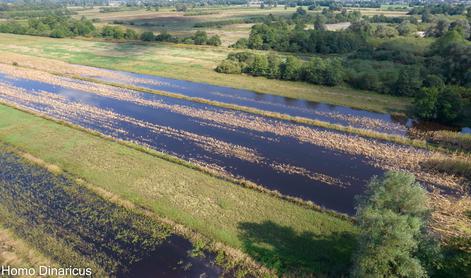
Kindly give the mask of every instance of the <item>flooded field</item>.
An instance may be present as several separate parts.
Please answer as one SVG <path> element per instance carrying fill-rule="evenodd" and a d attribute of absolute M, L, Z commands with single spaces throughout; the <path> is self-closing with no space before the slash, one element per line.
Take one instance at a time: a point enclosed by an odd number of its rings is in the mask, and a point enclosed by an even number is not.
<path fill-rule="evenodd" d="M 83 76 L 114 83 L 129 84 L 139 87 L 163 91 L 180 94 L 191 97 L 195 97 L 209 100 L 232 104 L 295 116 L 358 128 L 366 129 L 389 134 L 408 136 L 409 128 L 420 131 L 443 130 L 443 129 L 471 133 L 470 128 L 466 127 L 461 129 L 453 127 L 441 125 L 436 123 L 423 123 L 406 117 L 355 109 L 344 106 L 333 105 L 283 97 L 244 90 L 218 86 L 207 84 L 135 73 L 101 69 L 97 72 L 95 67 L 94 75 L 83 74 Z M 104 73 L 99 75 L 100 71 Z"/>
<path fill-rule="evenodd" d="M 134 142 L 196 163 L 235 177 L 251 181 L 286 195 L 312 201 L 320 206 L 350 214 L 354 212 L 354 196 L 362 192 L 364 184 L 373 176 L 390 169 L 413 171 L 421 181 L 438 186 L 456 186 L 456 180 L 446 175 L 437 176 L 422 169 L 419 164 L 433 155 L 427 151 L 401 146 L 324 129 L 286 122 L 182 100 L 127 90 L 114 87 L 45 74 L 37 71 L 23 70 L 12 67 L 2 67 L 0 78 L 0 101 L 73 123 L 120 139 Z"/>
<path fill-rule="evenodd" d="M 42 168 L 32 165 L 13 153 L 0 146 L 0 223 L 36 248 L 60 267 L 72 267 L 90 268 L 95 277 L 156 277 L 154 275 L 170 277 L 192 276 L 219 277 L 223 271 L 206 257 L 192 255 L 193 246 L 188 240 L 170 233 L 170 229 L 140 215 L 106 201 L 63 176 L 54 175 Z"/>
<path fill-rule="evenodd" d="M 350 126 L 378 131 L 383 133 L 405 135 L 407 132 L 407 127 L 413 124 L 412 120 L 401 117 L 395 117 L 388 114 L 378 113 L 355 109 L 343 106 L 339 106 L 294 99 L 272 95 L 257 93 L 245 90 L 237 89 L 187 81 L 142 74 L 109 70 L 101 70 L 105 72 L 101 75 L 94 71 L 94 75 L 83 75 L 105 81 L 126 84 L 132 84 L 135 86 L 181 94 L 186 96 L 195 97 L 216 101 L 238 105 L 295 116 L 324 121 L 332 123 Z"/>

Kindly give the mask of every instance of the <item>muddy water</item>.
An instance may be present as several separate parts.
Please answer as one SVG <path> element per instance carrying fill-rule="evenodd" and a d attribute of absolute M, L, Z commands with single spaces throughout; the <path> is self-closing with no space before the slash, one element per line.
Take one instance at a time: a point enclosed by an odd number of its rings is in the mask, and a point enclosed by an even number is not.
<path fill-rule="evenodd" d="M 290 123 L 257 117 L 244 113 L 231 111 L 191 102 L 142 93 L 133 93 L 131 98 L 124 99 L 119 97 L 101 95 L 30 80 L 9 78 L 3 75 L 0 80 L 4 86 L 24 90 L 9 94 L 5 89 L 0 94 L 0 100 L 13 104 L 113 136 L 120 139 L 132 141 L 227 173 L 239 178 L 243 178 L 290 196 L 310 200 L 319 205 L 345 213 L 354 213 L 354 196 L 362 192 L 363 186 L 371 176 L 381 174 L 382 170 L 373 166 L 366 157 L 348 154 L 274 132 L 255 129 L 261 121 L 275 126 L 286 125 L 299 126 Z M 240 119 L 248 122 L 253 121 L 253 128 L 237 128 L 223 120 L 216 120 L 222 115 L 234 121 Z"/>
<path fill-rule="evenodd" d="M 55 261 L 60 267 L 90 267 L 97 278 L 107 276 L 120 278 L 149 277 L 219 277 L 222 273 L 222 269 L 215 265 L 209 256 L 191 256 L 192 244 L 187 240 L 176 235 L 171 235 L 168 228 L 160 226 L 153 221 L 105 201 L 65 177 L 54 175 L 42 168 L 26 163 L 16 155 L 0 147 L 0 223 L 13 231 L 21 238 Z"/>

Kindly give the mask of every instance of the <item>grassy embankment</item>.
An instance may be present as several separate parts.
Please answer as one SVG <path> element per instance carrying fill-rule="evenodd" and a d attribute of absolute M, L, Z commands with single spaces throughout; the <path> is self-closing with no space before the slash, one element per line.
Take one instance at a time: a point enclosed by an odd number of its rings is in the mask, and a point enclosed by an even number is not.
<path fill-rule="evenodd" d="M 214 68 L 219 62 L 227 57 L 227 54 L 233 50 L 223 47 L 217 47 L 155 43 L 123 43 L 99 42 L 70 39 L 57 39 L 7 34 L 0 34 L 0 46 L 2 50 L 29 55 L 57 59 L 71 63 L 168 77 L 244 89 L 286 97 L 346 106 L 361 109 L 380 112 L 397 112 L 404 113 L 410 108 L 411 99 L 401 98 L 348 88 L 338 87 L 324 87 L 305 83 L 276 80 L 271 80 L 261 77 L 253 77 L 242 75 L 230 75 L 215 73 Z"/>
<path fill-rule="evenodd" d="M 159 158 L 102 138 L 4 106 L 0 106 L 0 140 L 16 147 L 59 167 L 69 173 L 145 208 L 194 230 L 212 239 L 242 250 L 267 267 L 279 270 L 296 270 L 314 273 L 345 271 L 349 264 L 356 231 L 351 222 L 332 215 L 301 207 L 295 204 L 209 176 L 200 172 Z"/>

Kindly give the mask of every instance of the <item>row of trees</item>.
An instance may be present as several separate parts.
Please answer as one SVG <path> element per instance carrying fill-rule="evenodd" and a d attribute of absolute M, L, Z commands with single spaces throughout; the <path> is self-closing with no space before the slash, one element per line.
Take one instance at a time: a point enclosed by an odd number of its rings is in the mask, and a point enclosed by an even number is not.
<path fill-rule="evenodd" d="M 31 19 L 25 24 L 14 21 L 0 24 L 0 33 L 9 33 L 27 35 L 47 36 L 55 38 L 59 38 L 80 36 L 99 37 L 109 39 L 124 40 L 160 41 L 204 45 L 210 45 L 217 46 L 221 45 L 221 40 L 218 35 L 208 36 L 206 32 L 202 31 L 197 31 L 193 36 L 182 38 L 178 38 L 171 35 L 166 32 L 161 32 L 158 36 L 151 32 L 144 32 L 139 34 L 132 29 L 127 28 L 125 29 L 119 26 L 106 25 L 98 31 L 91 21 L 83 17 L 79 20 L 68 17 L 60 16 L 48 16 L 43 18 Z"/>
<path fill-rule="evenodd" d="M 239 41 L 233 46 L 238 47 L 244 47 L 246 42 L 246 47 L 253 49 L 268 50 L 274 50 L 286 52 L 321 53 L 327 54 L 330 53 L 345 53 L 353 51 L 360 48 L 366 44 L 365 40 L 359 35 L 353 32 L 341 31 L 336 32 L 323 30 L 304 30 L 303 25 L 293 29 L 285 22 L 275 22 L 267 24 L 257 24 L 253 26 L 248 40 Z"/>
<path fill-rule="evenodd" d="M 86 36 L 95 32 L 96 30 L 92 22 L 84 18 L 78 20 L 62 16 L 49 16 L 36 19 L 30 19 L 25 25 L 15 21 L 0 24 L 0 33 L 6 33 L 23 34 L 45 36 L 49 36 L 58 38 L 74 36 Z"/>
<path fill-rule="evenodd" d="M 179 38 L 174 36 L 164 31 L 157 35 L 152 32 L 143 32 L 140 37 L 141 40 L 146 41 L 161 41 L 166 42 L 183 43 L 187 44 L 206 45 L 210 45 L 217 46 L 221 45 L 221 40 L 218 35 L 214 35 L 209 37 L 205 31 L 198 31 L 193 35 L 189 37 Z"/>
<path fill-rule="evenodd" d="M 226 60 L 222 61 L 217 67 L 215 71 L 223 73 L 244 73 L 256 76 L 264 76 L 268 78 L 275 79 L 298 81 L 298 80 L 320 85 L 333 86 L 340 84 L 343 78 L 343 74 L 342 65 L 339 59 L 331 58 L 332 59 L 313 58 L 307 62 L 303 62 L 294 56 L 290 56 L 284 59 L 277 55 L 272 53 L 267 55 L 250 53 L 251 52 L 241 52 L 237 53 L 231 53 Z"/>

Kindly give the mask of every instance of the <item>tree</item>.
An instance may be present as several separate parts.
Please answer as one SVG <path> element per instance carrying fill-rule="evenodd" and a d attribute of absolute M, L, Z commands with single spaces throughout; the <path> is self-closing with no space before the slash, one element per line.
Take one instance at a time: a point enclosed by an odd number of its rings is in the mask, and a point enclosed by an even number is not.
<path fill-rule="evenodd" d="M 428 210 L 428 202 L 426 192 L 415 180 L 413 175 L 401 172 L 387 172 L 383 178 L 375 178 L 368 184 L 365 194 L 358 201 L 356 217 L 361 231 L 358 240 L 358 250 L 354 258 L 353 277 L 425 277 L 427 272 L 418 256 L 421 252 L 420 248 L 425 228 L 425 223 Z"/>
<path fill-rule="evenodd" d="M 440 76 L 432 74 L 428 74 L 430 75 L 427 75 L 423 82 L 423 84 L 425 87 L 432 88 L 436 88 L 440 90 L 441 90 L 444 88 L 445 84 L 443 80 Z"/>
<path fill-rule="evenodd" d="M 378 25 L 376 30 L 375 31 L 375 36 L 381 38 L 391 38 L 396 36 L 399 34 L 398 31 L 394 28 L 390 26 L 382 25 Z"/>
<path fill-rule="evenodd" d="M 205 31 L 204 31 L 198 31 L 194 34 L 193 38 L 194 44 L 199 45 L 207 44 L 206 43 L 208 39 L 207 34 Z"/>
<path fill-rule="evenodd" d="M 397 81 L 394 87 L 394 94 L 401 96 L 414 96 L 418 91 L 421 87 L 422 83 L 418 70 L 414 67 L 406 67 L 401 70 Z"/>
<path fill-rule="evenodd" d="M 126 29 L 126 31 L 124 35 L 124 38 L 128 40 L 136 40 L 138 38 L 138 34 L 132 29 L 128 29 L 130 28 Z"/>
<path fill-rule="evenodd" d="M 326 25 L 325 27 L 326 20 L 325 16 L 319 14 L 315 16 L 314 23 L 314 29 L 317 30 L 326 30 Z"/>
<path fill-rule="evenodd" d="M 266 76 L 269 71 L 268 60 L 266 56 L 264 55 L 260 55 L 256 54 L 252 63 L 252 64 L 249 65 L 247 69 L 248 73 L 249 73 L 256 76 Z"/>
<path fill-rule="evenodd" d="M 256 49 L 262 49 L 263 45 L 263 39 L 261 35 L 257 34 L 252 36 L 250 36 L 249 39 L 248 44 L 249 48 Z"/>
<path fill-rule="evenodd" d="M 281 78 L 287 80 L 299 80 L 301 71 L 302 65 L 301 61 L 297 58 L 293 56 L 288 56 L 286 60 L 280 67 Z"/>
<path fill-rule="evenodd" d="M 401 36 L 406 36 L 417 31 L 417 29 L 416 25 L 411 24 L 409 21 L 405 20 L 397 27 L 397 30 Z"/>
<path fill-rule="evenodd" d="M 279 79 L 281 74 L 280 71 L 280 67 L 282 62 L 279 56 L 273 53 L 270 53 L 267 57 L 268 64 L 268 68 L 267 77 L 270 78 L 275 79 Z"/>
<path fill-rule="evenodd" d="M 63 26 L 59 26 L 52 30 L 50 37 L 55 38 L 63 38 L 67 36 L 68 34 L 68 30 Z"/>
<path fill-rule="evenodd" d="M 218 35 L 214 35 L 210 37 L 207 41 L 207 43 L 208 45 L 219 46 L 221 45 L 221 40 L 219 36 Z"/>
<path fill-rule="evenodd" d="M 449 123 L 456 121 L 461 116 L 463 107 L 463 101 L 459 93 L 454 90 L 453 87 L 446 87 L 438 97 L 437 102 L 437 119 L 442 122 Z"/>
<path fill-rule="evenodd" d="M 155 38 L 154 34 L 153 33 L 153 32 L 148 31 L 141 33 L 140 39 L 143 41 L 153 41 Z"/>
<path fill-rule="evenodd" d="M 436 119 L 437 115 L 437 104 L 439 92 L 439 89 L 435 87 L 427 88 L 424 87 L 416 97 L 414 101 L 414 109 L 415 113 L 418 117 L 422 119 L 431 120 Z"/>
<path fill-rule="evenodd" d="M 248 47 L 248 39 L 246 38 L 240 38 L 236 43 L 230 46 L 231 47 L 238 49 L 244 49 Z"/>
<path fill-rule="evenodd" d="M 468 39 L 470 38 L 471 30 L 471 26 L 467 19 L 457 19 L 450 24 L 450 26 L 449 30 L 455 30 L 460 33 L 463 37 L 463 38 Z"/>
<path fill-rule="evenodd" d="M 179 12 L 186 12 L 188 9 L 187 5 L 181 3 L 177 3 L 175 6 L 175 10 Z"/>

